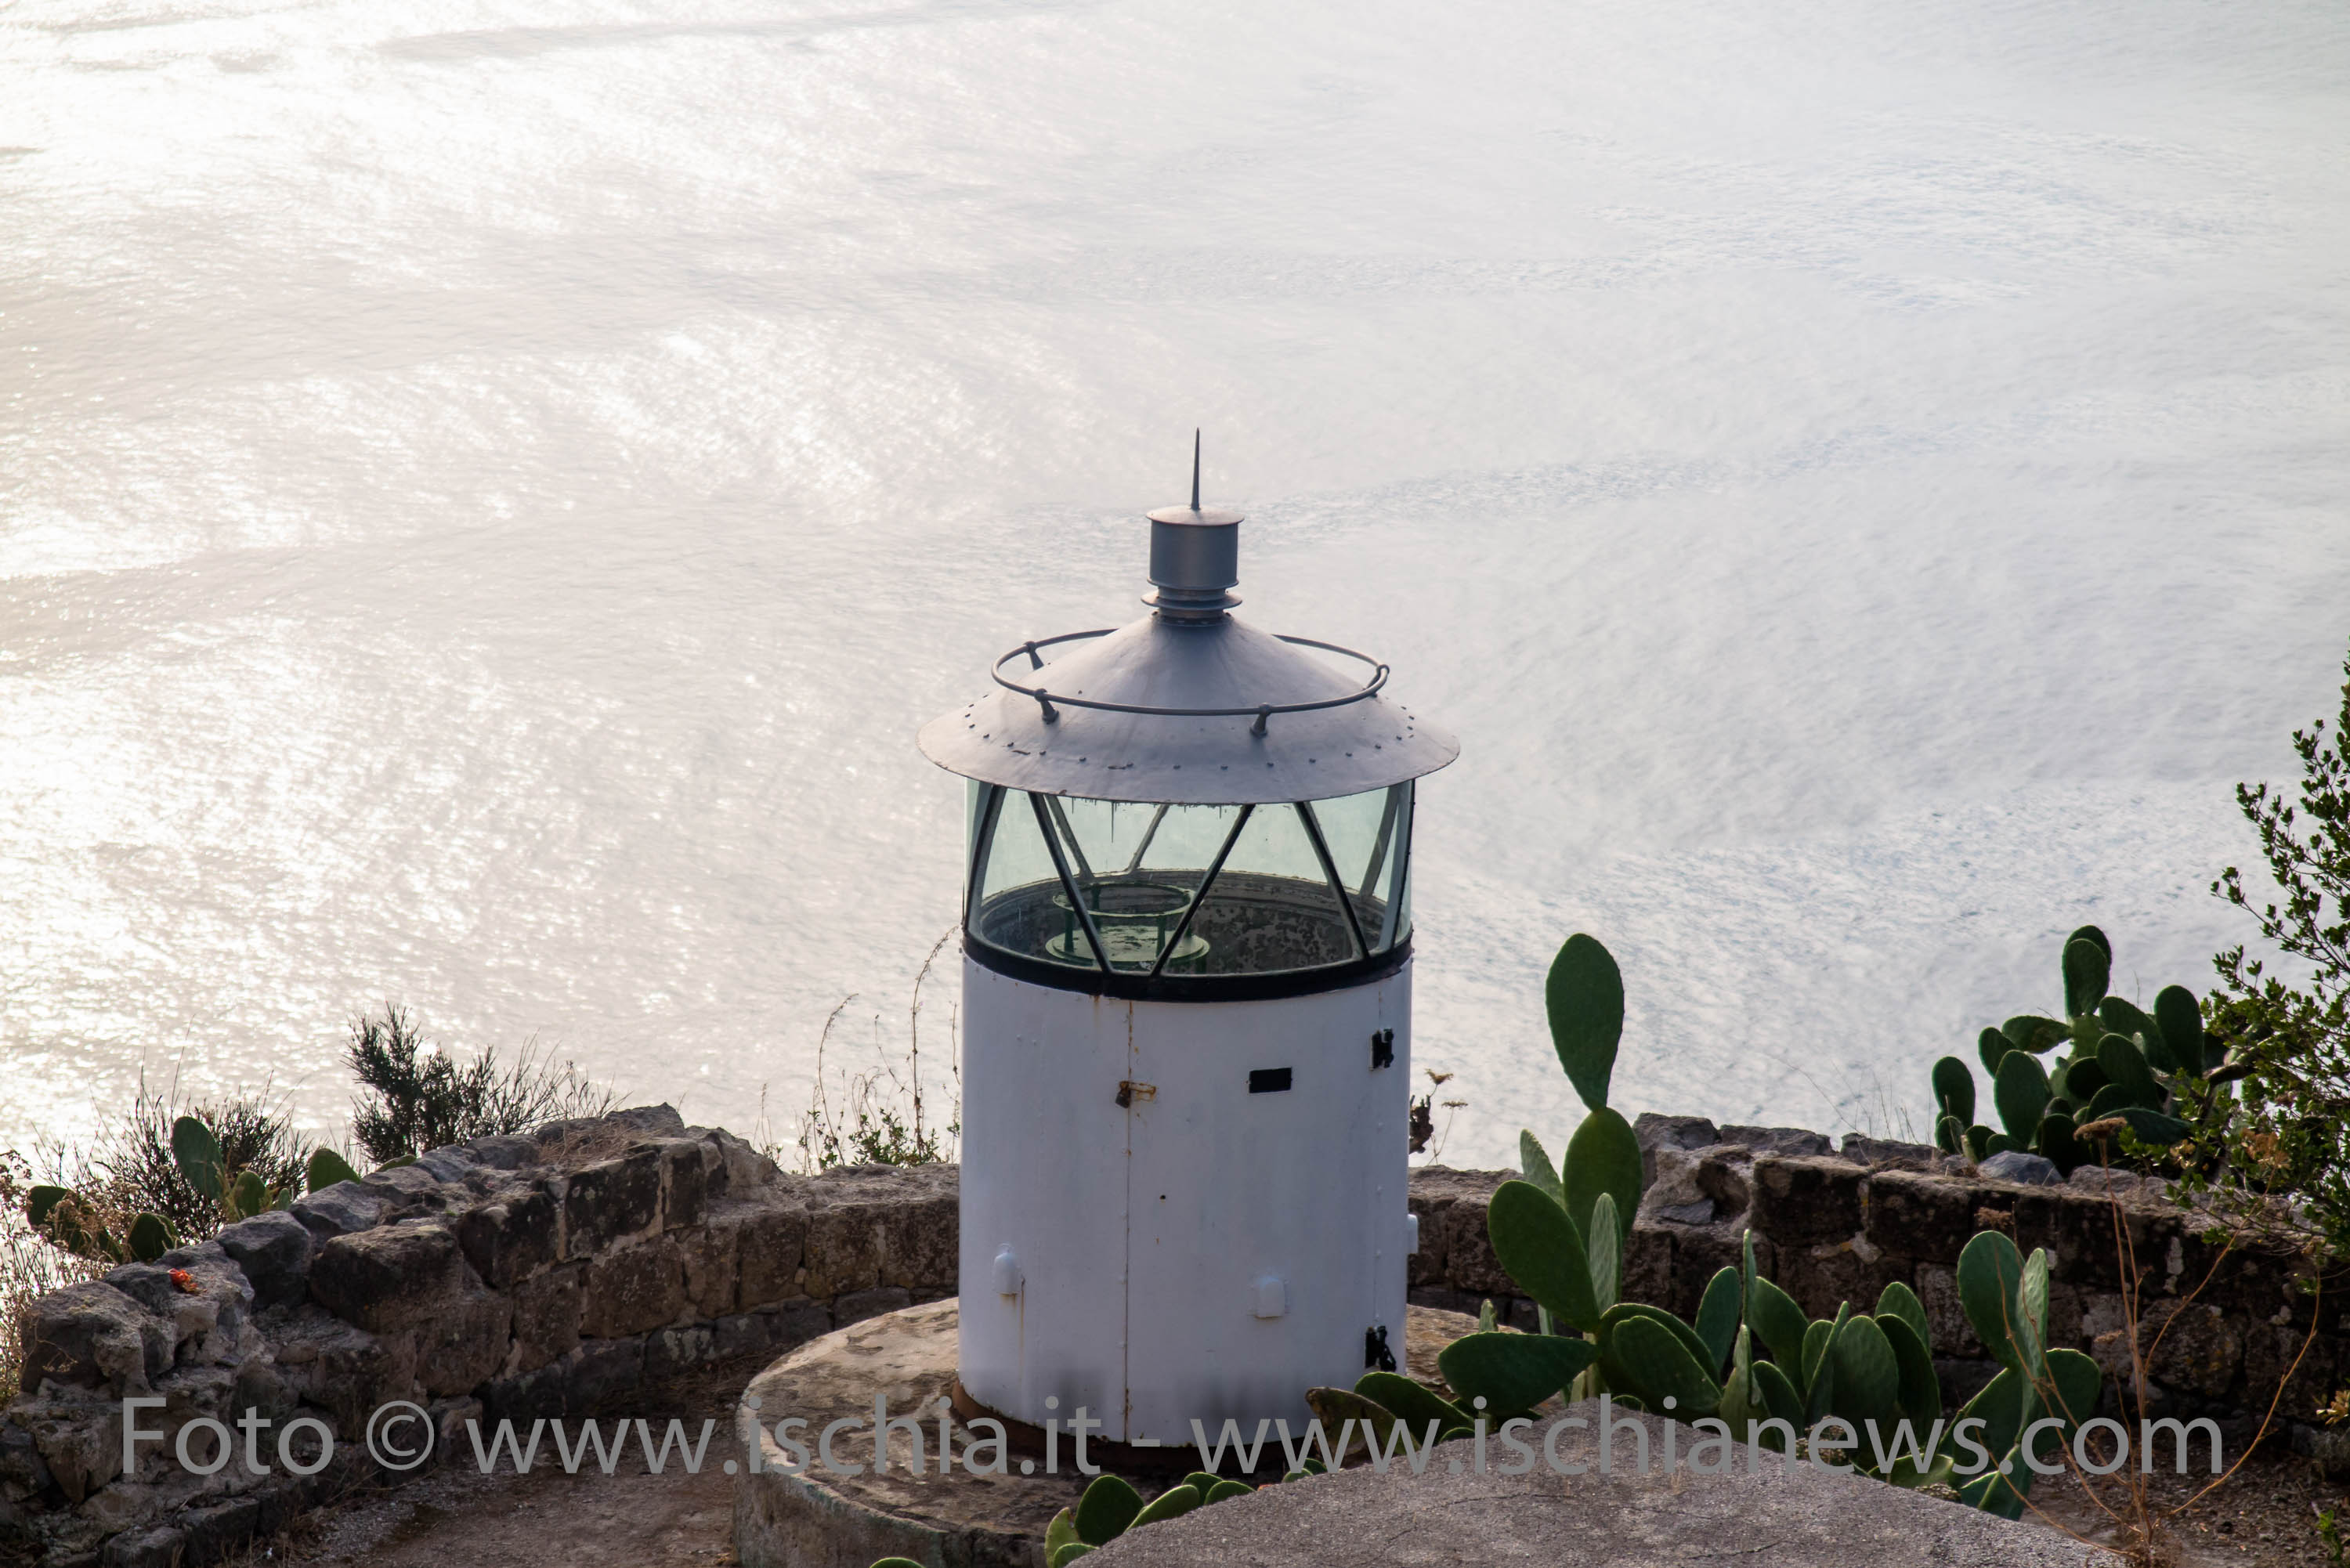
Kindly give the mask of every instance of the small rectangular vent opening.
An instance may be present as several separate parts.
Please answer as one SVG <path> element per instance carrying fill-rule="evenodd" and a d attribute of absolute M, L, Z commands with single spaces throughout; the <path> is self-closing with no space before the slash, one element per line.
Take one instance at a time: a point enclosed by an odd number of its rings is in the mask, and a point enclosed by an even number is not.
<path fill-rule="evenodd" d="M 1252 1070 L 1249 1075 L 1249 1093 L 1255 1094 L 1289 1091 L 1292 1086 L 1292 1068 L 1284 1068 Z"/>

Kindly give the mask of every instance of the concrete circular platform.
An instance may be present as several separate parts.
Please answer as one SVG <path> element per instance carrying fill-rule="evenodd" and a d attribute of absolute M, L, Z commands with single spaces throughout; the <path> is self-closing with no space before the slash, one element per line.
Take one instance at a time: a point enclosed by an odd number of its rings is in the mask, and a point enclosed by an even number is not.
<path fill-rule="evenodd" d="M 1040 1459 L 1025 1476 L 1015 1448 L 1006 1475 L 936 1474 L 941 1407 L 950 1396 L 956 1359 L 957 1303 L 950 1300 L 899 1310 L 821 1336 L 787 1354 L 750 1382 L 735 1411 L 740 1452 L 747 1452 L 758 1424 L 762 1472 L 736 1476 L 734 1545 L 743 1568 L 868 1568 L 879 1558 L 899 1554 L 937 1568 L 1043 1568 L 1041 1540 L 1053 1515 L 1076 1501 L 1088 1479 L 1075 1472 L 1066 1439 L 1059 1449 L 1060 1475 L 1047 1475 Z M 1414 1375 L 1433 1379 L 1437 1351 L 1476 1324 L 1461 1314 L 1411 1306 L 1406 1324 L 1407 1366 Z M 863 1473 L 846 1477 L 814 1465 L 805 1476 L 780 1470 L 789 1457 L 775 1440 L 772 1426 L 786 1417 L 808 1422 L 790 1434 L 815 1454 L 819 1433 L 834 1420 L 857 1420 L 864 1430 L 838 1432 L 831 1452 L 839 1464 L 863 1467 Z M 889 1471 L 874 1473 L 870 1426 L 877 1395 L 886 1400 L 889 1417 L 920 1415 L 927 1472 L 919 1478 L 908 1472 L 909 1439 L 902 1428 L 892 1436 Z M 979 1435 L 950 1413 L 949 1429 L 958 1454 Z M 1196 1452 L 1167 1449 L 1175 1473 L 1195 1467 Z M 1262 1480 L 1278 1479 L 1279 1449 L 1269 1441 L 1271 1462 L 1259 1464 Z"/>
<path fill-rule="evenodd" d="M 1382 1474 L 1357 1468 L 1219 1504 L 1120 1538 L 1098 1555 L 1105 1568 L 1215 1563 L 1265 1568 L 1326 1563 L 1377 1568 L 1526 1563 L 1550 1568 L 1679 1568 L 1697 1561 L 1748 1564 L 1754 1568 L 1906 1568 L 1927 1563 L 1998 1563 L 2002 1568 L 2072 1568 L 2103 1554 L 2031 1522 L 2012 1522 L 1866 1479 L 1767 1457 L 1750 1466 L 1743 1447 L 1728 1475 L 1659 1467 L 1645 1474 L 1477 1473 L 1469 1441 L 1441 1446 L 1418 1475 L 1396 1460 Z M 1020 1474 L 1017 1449 L 1005 1476 L 935 1475 L 940 1410 L 949 1398 L 956 1354 L 957 1304 L 951 1300 L 895 1312 L 808 1342 L 754 1379 L 736 1408 L 738 1434 L 747 1450 L 754 1419 L 763 1421 L 761 1473 L 736 1477 L 735 1547 L 743 1568 L 863 1568 L 893 1554 L 937 1568 L 1041 1568 L 1041 1538 L 1054 1513 L 1076 1501 L 1087 1479 L 1074 1472 L 1064 1442 L 1061 1475 Z M 780 1412 L 810 1423 L 796 1433 L 811 1448 L 826 1422 L 856 1420 L 863 1431 L 838 1433 L 832 1454 L 864 1473 L 790 1475 L 774 1469 L 786 1459 L 770 1429 Z M 892 1416 L 920 1413 L 931 1474 L 909 1475 L 904 1431 L 893 1439 L 889 1473 L 872 1472 L 870 1423 L 878 1393 Z M 1406 1328 L 1409 1369 L 1432 1379 L 1437 1351 L 1475 1324 L 1461 1315 L 1413 1307 Z M 1655 1417 L 1617 1417 L 1645 1428 L 1648 1451 L 1689 1453 L 1692 1430 Z M 1560 1462 L 1595 1467 L 1595 1434 L 1565 1419 L 1555 1445 Z M 958 1453 L 975 1434 L 949 1415 Z M 1551 1421 L 1526 1438 L 1541 1448 Z M 1590 1417 L 1598 1407 L 1585 1403 L 1567 1417 Z"/>

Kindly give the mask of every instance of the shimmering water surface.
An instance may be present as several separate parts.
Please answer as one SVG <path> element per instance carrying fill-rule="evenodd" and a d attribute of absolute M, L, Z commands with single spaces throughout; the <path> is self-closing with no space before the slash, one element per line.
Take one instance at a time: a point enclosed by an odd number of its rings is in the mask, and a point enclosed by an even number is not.
<path fill-rule="evenodd" d="M 825 1017 L 849 992 L 833 1061 L 900 1039 L 914 972 L 952 916 L 962 794 L 912 750 L 916 724 L 975 692 L 1003 647 L 1139 613 L 1145 508 L 1179 498 L 1191 427 L 1206 427 L 1210 495 L 1243 508 L 1243 616 L 1390 658 L 1399 696 L 1458 729 L 1464 756 L 1423 793 L 1418 1054 L 1465 1101 L 1447 1158 L 1499 1158 L 1522 1122 L 1563 1129 L 1572 1104 L 1540 1024 L 1540 969 L 1567 930 L 1601 934 L 1628 973 L 1623 1106 L 1886 1128 L 1981 1022 L 2052 1000 L 2061 932 L 2093 919 L 2115 935 L 2126 993 L 2200 977 L 2237 923 L 2203 888 L 2246 846 L 2230 784 L 2290 771 L 2286 730 L 2327 710 L 2350 620 L 2350 12 L 2319 3 L 1593 0 L 1485 5 L 941 3 L 13 0 L 0 26 L 0 1144 L 83 1127 L 146 1072 L 202 1091 L 271 1081 L 321 1124 L 342 1112 L 341 1024 L 375 998 L 402 998 L 452 1043 L 539 1044 L 693 1117 L 789 1128 Z M 952 971 L 923 1016 L 944 1042 Z"/>

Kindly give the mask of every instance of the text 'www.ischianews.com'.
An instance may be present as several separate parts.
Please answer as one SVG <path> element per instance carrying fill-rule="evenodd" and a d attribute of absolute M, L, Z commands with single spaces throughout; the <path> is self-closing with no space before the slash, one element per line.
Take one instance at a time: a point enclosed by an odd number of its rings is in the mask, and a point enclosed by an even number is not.
<path fill-rule="evenodd" d="M 1716 1475 L 1792 1464 L 1837 1470 L 1864 1463 L 1882 1474 L 1904 1464 L 1924 1473 L 1947 1457 L 1959 1481 L 2022 1464 L 2042 1476 L 2064 1472 L 2064 1422 L 2047 1417 L 2024 1428 L 1999 1461 L 1985 1445 L 1989 1424 L 1980 1417 L 1891 1426 L 1825 1417 L 1800 1433 L 1785 1419 L 1750 1421 L 1742 1440 L 1719 1417 L 1660 1424 L 1659 1434 L 1602 1395 L 1592 1416 L 1575 1410 L 1542 1423 L 1519 1416 L 1494 1424 L 1479 1415 L 1469 1435 L 1442 1443 L 1435 1419 L 1417 1432 L 1399 1419 L 1379 1432 L 1349 1417 L 1331 1431 L 1317 1417 L 1295 1429 L 1286 1419 L 1260 1419 L 1250 1435 L 1227 1417 L 1212 1439 L 1199 1418 L 1189 1424 L 1202 1471 L 1276 1478 L 1313 1466 L 1337 1469 L 1359 1445 L 1371 1471 L 1425 1474 L 1442 1447 L 1445 1472 L 1522 1476 L 1541 1469 L 1565 1477 L 1678 1470 Z M 870 1415 L 835 1418 L 819 1427 L 792 1415 L 771 1419 L 745 1401 L 761 1438 L 733 1453 L 710 1451 L 720 1420 L 668 1418 L 658 1432 L 647 1418 L 463 1422 L 469 1459 L 482 1474 L 549 1467 L 572 1475 L 589 1466 L 608 1476 L 635 1452 L 646 1473 L 700 1475 L 714 1457 L 722 1472 L 856 1477 L 872 1470 L 914 1477 L 1099 1474 L 1087 1443 L 1103 1425 L 1082 1406 L 1042 1423 L 1044 1456 L 1014 1457 L 1008 1430 L 993 1417 L 956 1418 L 943 1398 L 892 1415 L 886 1396 L 876 1395 Z M 186 1473 L 210 1477 L 239 1462 L 250 1474 L 316 1475 L 333 1461 L 338 1443 L 331 1426 L 315 1415 L 277 1421 L 249 1407 L 234 1423 L 200 1415 L 168 1431 L 140 1425 L 164 1399 L 123 1399 L 123 1470 L 134 1474 L 151 1447 L 161 1447 Z M 2071 1437 L 2071 1464 L 2092 1475 L 2110 1475 L 2135 1461 L 2151 1474 L 2167 1445 L 2170 1470 L 2186 1475 L 2199 1449 L 2213 1475 L 2223 1470 L 2220 1428 L 2210 1418 L 2141 1420 L 2136 1438 L 2120 1420 L 2099 1417 L 2079 1424 Z M 412 1471 L 431 1460 L 442 1435 L 432 1413 L 410 1401 L 394 1401 L 372 1412 L 361 1438 L 369 1458 L 387 1471 Z M 1578 1432 L 1597 1438 L 1587 1463 L 1560 1446 Z"/>

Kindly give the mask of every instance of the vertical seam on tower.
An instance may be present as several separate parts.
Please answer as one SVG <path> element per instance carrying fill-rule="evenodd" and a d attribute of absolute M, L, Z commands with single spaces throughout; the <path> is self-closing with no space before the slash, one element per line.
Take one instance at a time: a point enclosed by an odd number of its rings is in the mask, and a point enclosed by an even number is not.
<path fill-rule="evenodd" d="M 1135 1337 L 1135 1109 L 1128 1106 L 1126 1110 L 1126 1276 L 1118 1283 L 1121 1310 L 1118 1314 L 1118 1413 L 1126 1442 L 1135 1439 L 1135 1383 L 1133 1379 L 1133 1341 Z M 1126 1004 L 1126 1076 L 1138 1080 L 1142 1075 L 1142 1063 L 1135 1059 L 1135 1003 L 1128 1001 Z"/>

